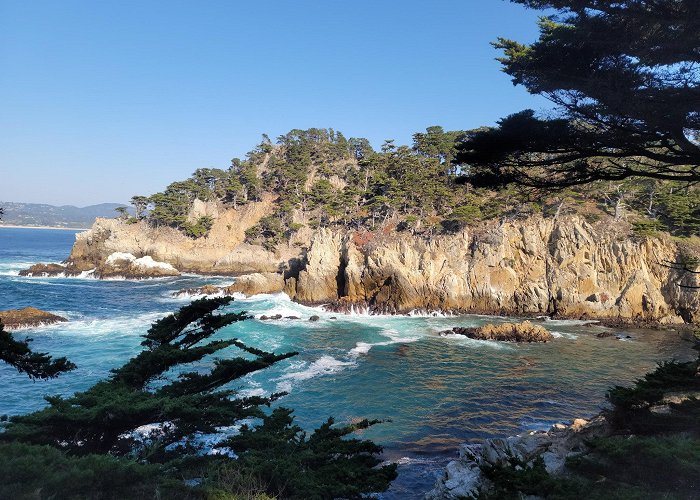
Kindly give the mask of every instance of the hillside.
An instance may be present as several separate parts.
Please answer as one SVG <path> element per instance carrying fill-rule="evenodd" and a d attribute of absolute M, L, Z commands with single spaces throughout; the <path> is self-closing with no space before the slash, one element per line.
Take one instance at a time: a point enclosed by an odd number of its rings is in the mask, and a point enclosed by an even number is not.
<path fill-rule="evenodd" d="M 547 315 L 560 317 L 671 323 L 696 322 L 699 299 L 697 275 L 683 270 L 696 267 L 700 253 L 697 222 L 700 209 L 698 188 L 657 181 L 595 183 L 564 191 L 475 188 L 461 178 L 468 166 L 453 164 L 455 145 L 472 132 L 432 128 L 414 135 L 414 146 L 396 146 L 388 140 L 377 153 L 365 139 L 346 139 L 340 133 L 325 129 L 293 130 L 273 143 L 266 137 L 244 160 L 234 159 L 229 169 L 199 169 L 187 180 L 171 183 L 162 193 L 132 198 L 136 216 L 125 214 L 114 220 L 99 219 L 90 231 L 79 234 L 66 266 L 34 266 L 24 274 L 93 272 L 97 277 L 126 276 L 139 278 L 190 272 L 209 274 L 272 273 L 269 277 L 254 277 L 258 293 L 284 290 L 293 299 L 306 304 L 329 304 L 337 311 L 361 308 L 376 313 L 407 313 L 415 310 Z"/>
<path fill-rule="evenodd" d="M 0 200 L 0 206 L 5 210 L 0 225 L 47 226 L 64 228 L 89 228 L 98 217 L 112 217 L 116 215 L 115 209 L 124 205 L 113 203 L 108 203 L 79 207 L 69 205 L 59 206 L 44 204 L 5 202 Z"/>

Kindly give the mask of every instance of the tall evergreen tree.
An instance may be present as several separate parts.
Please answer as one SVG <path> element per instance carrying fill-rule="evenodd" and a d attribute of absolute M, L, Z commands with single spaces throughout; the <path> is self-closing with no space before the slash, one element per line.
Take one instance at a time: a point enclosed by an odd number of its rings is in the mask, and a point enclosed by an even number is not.
<path fill-rule="evenodd" d="M 700 180 L 700 64 L 700 3 L 696 0 L 676 0 L 654 1 L 624 0 L 613 2 L 602 0 L 511 0 L 533 8 L 556 9 L 557 14 L 540 19 L 540 39 L 529 45 L 502 38 L 493 45 L 505 52 L 500 63 L 516 85 L 523 85 L 530 93 L 544 96 L 555 104 L 558 116 L 540 118 L 530 109 L 501 119 L 497 127 L 472 134 L 461 146 L 456 160 L 469 166 L 468 177 L 473 184 L 496 185 L 512 181 L 530 186 L 559 187 L 586 183 L 598 179 L 617 180 L 635 176 L 692 182 Z"/>

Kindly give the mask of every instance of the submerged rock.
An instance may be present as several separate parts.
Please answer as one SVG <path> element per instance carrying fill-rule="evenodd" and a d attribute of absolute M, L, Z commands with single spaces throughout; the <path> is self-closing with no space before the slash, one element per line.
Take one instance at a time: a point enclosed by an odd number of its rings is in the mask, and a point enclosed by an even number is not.
<path fill-rule="evenodd" d="M 39 263 L 33 265 L 27 269 L 21 270 L 19 273 L 20 276 L 39 277 L 68 276 L 73 276 L 81 273 L 79 271 L 75 270 L 63 264 L 51 263 L 45 264 Z"/>
<path fill-rule="evenodd" d="M 5 327 L 9 330 L 23 328 L 30 328 L 40 326 L 53 324 L 59 322 L 65 322 L 69 320 L 57 315 L 32 307 L 27 307 L 23 309 L 0 311 L 0 319 Z"/>
<path fill-rule="evenodd" d="M 449 331 L 442 333 L 453 333 L 462 335 L 479 340 L 492 340 L 514 342 L 546 342 L 552 340 L 553 336 L 542 326 L 533 324 L 529 321 L 524 321 L 520 323 L 488 324 L 478 327 L 456 327 Z"/>

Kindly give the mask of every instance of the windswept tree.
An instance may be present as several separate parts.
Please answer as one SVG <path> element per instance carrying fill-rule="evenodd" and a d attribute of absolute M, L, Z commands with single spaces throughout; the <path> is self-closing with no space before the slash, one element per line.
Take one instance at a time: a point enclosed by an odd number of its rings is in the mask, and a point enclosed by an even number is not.
<path fill-rule="evenodd" d="M 129 215 L 127 207 L 123 206 L 120 206 L 115 208 L 115 210 L 118 214 L 118 218 L 121 219 L 126 219 L 130 216 Z"/>
<path fill-rule="evenodd" d="M 0 322 L 0 361 L 4 362 L 17 369 L 20 373 L 24 373 L 34 379 L 47 379 L 56 377 L 60 374 L 74 369 L 75 365 L 69 361 L 64 357 L 54 359 L 46 353 L 33 352 L 29 346 L 29 340 L 20 341 L 15 339 L 11 333 L 5 330 L 1 320 Z"/>
<path fill-rule="evenodd" d="M 382 466 L 378 455 L 382 449 L 370 441 L 343 438 L 355 430 L 377 423 L 366 421 L 350 426 L 333 426 L 332 419 L 309 436 L 293 423 L 290 410 L 276 409 L 269 414 L 261 409 L 285 394 L 241 397 L 230 385 L 245 375 L 267 368 L 298 353 L 292 352 L 275 354 L 248 346 L 236 338 L 213 337 L 222 327 L 250 318 L 243 312 L 216 313 L 217 309 L 231 303 L 232 297 L 197 300 L 153 324 L 144 337 L 143 351 L 120 368 L 113 370 L 111 377 L 69 397 L 46 397 L 49 406 L 32 414 L 14 417 L 0 437 L 0 463 L 3 456 L 3 443 L 33 447 L 44 446 L 60 452 L 58 460 L 72 460 L 73 466 L 93 467 L 86 459 L 97 456 L 118 459 L 119 468 L 131 470 L 120 486 L 128 490 L 129 473 L 136 484 L 142 471 L 153 470 L 160 479 L 148 498 L 230 498 L 249 486 L 240 478 L 254 478 L 258 494 L 265 492 L 279 498 L 361 498 L 363 494 L 385 490 L 396 475 L 395 465 Z M 48 497 L 77 498 L 112 498 L 109 491 L 102 491 L 97 471 L 93 470 L 83 477 L 95 491 L 94 496 L 73 493 L 76 486 L 65 479 L 59 484 L 68 490 L 51 491 L 49 485 L 39 484 Z M 239 435 L 221 443 L 217 454 L 206 454 L 202 437 L 246 422 Z M 178 494 L 167 494 L 165 483 L 179 484 Z M 30 497 L 21 484 L 12 486 Z M 133 492 L 122 492 L 123 497 L 134 498 Z M 229 450 L 234 450 L 238 458 L 230 458 Z M 262 425 L 254 426 L 255 419 L 262 419 Z M 17 462 L 26 467 L 28 458 Z"/>
<path fill-rule="evenodd" d="M 134 207 L 135 211 L 135 215 L 137 219 L 141 219 L 144 215 L 149 203 L 149 198 L 145 196 L 141 195 L 136 195 L 131 198 L 130 202 Z"/>
<path fill-rule="evenodd" d="M 505 54 L 499 60 L 515 85 L 523 85 L 530 93 L 544 96 L 555 104 L 555 113 L 541 118 L 531 110 L 525 110 L 502 119 L 496 127 L 471 134 L 459 147 L 457 162 L 466 165 L 468 179 L 472 184 L 490 186 L 513 182 L 535 187 L 558 187 L 575 185 L 597 180 L 619 180 L 632 177 L 691 182 L 700 182 L 700 2 L 693 0 L 644 1 L 640 0 L 511 0 L 532 8 L 556 10 L 557 14 L 541 18 L 539 39 L 530 45 L 503 38 L 493 44 Z"/>

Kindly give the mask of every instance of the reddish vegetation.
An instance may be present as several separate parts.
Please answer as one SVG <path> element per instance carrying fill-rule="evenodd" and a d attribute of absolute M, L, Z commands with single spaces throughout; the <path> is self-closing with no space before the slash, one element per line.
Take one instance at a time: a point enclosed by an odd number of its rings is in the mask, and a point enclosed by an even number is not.
<path fill-rule="evenodd" d="M 365 230 L 361 230 L 352 234 L 352 241 L 358 249 L 362 250 L 374 237 L 374 234 L 370 231 Z"/>

